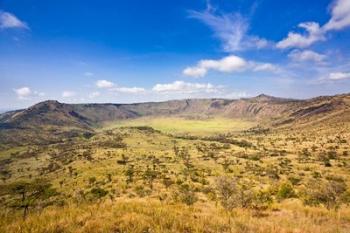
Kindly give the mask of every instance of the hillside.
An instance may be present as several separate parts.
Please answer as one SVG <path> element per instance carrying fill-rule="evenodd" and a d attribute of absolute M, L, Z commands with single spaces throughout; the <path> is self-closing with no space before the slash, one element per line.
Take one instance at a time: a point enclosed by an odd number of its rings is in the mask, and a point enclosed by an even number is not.
<path fill-rule="evenodd" d="M 5 113 L 0 116 L 0 205 L 4 207 L 0 211 L 0 232 L 42 233 L 53 232 L 197 232 L 273 232 L 314 232 L 327 233 L 336 232 L 347 233 L 350 226 L 350 146 L 350 128 L 349 95 L 322 97 L 305 100 L 286 99 L 262 95 L 256 97 L 236 100 L 214 99 L 195 99 L 133 104 L 66 104 L 55 101 L 46 101 L 25 109 Z"/>
<path fill-rule="evenodd" d="M 0 115 L 0 128 L 1 142 L 6 143 L 25 143 L 29 141 L 57 141 L 59 136 L 71 137 L 88 133 L 92 133 L 98 128 L 109 122 L 117 122 L 129 119 L 135 119 L 143 117 L 177 117 L 189 119 L 205 119 L 221 117 L 221 118 L 247 120 L 256 124 L 274 128 L 287 127 L 297 127 L 325 122 L 329 124 L 336 121 L 339 122 L 339 117 L 343 121 L 349 121 L 350 103 L 350 95 L 342 95 L 326 97 L 321 97 L 305 100 L 298 100 L 278 98 L 265 95 L 260 95 L 253 98 L 245 98 L 237 100 L 219 99 L 193 99 L 130 104 L 65 104 L 54 101 L 45 101 L 23 110 L 8 112 Z"/>

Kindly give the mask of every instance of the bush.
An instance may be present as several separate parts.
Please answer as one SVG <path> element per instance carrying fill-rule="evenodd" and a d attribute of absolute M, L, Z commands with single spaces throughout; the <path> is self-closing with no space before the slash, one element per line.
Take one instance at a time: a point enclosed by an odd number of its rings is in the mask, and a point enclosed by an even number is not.
<path fill-rule="evenodd" d="M 93 198 L 99 199 L 107 195 L 108 193 L 108 191 L 98 187 L 96 188 L 91 189 L 90 193 L 92 194 Z"/>
<path fill-rule="evenodd" d="M 153 192 L 149 189 L 147 189 L 142 185 L 137 185 L 134 189 L 134 190 L 139 197 L 144 197 L 149 195 Z"/>
<path fill-rule="evenodd" d="M 288 183 L 282 183 L 279 187 L 278 191 L 276 196 L 278 200 L 284 200 L 282 199 L 292 198 L 296 196 L 294 189 L 292 184 Z"/>
<path fill-rule="evenodd" d="M 303 199 L 304 204 L 313 206 L 324 205 L 328 209 L 338 209 L 341 204 L 345 202 L 344 196 L 346 196 L 346 192 L 347 188 L 346 183 L 342 180 L 329 180 L 325 182 L 321 182 L 312 180 L 307 183 L 307 184 L 303 194 L 304 198 Z"/>
<path fill-rule="evenodd" d="M 242 208 L 250 208 L 254 198 L 254 194 L 250 187 L 252 187 L 250 185 L 243 183 L 245 182 L 240 182 L 236 179 L 235 178 L 223 177 L 219 177 L 216 181 L 216 185 L 218 193 L 218 197 L 222 205 L 225 209 L 230 211 L 231 210 L 235 208 L 241 207 Z"/>
<path fill-rule="evenodd" d="M 193 205 L 194 203 L 198 201 L 198 199 L 195 192 L 191 189 L 189 185 L 185 184 L 184 184 L 180 186 L 178 190 L 175 194 L 175 199 L 176 199 L 189 206 Z"/>

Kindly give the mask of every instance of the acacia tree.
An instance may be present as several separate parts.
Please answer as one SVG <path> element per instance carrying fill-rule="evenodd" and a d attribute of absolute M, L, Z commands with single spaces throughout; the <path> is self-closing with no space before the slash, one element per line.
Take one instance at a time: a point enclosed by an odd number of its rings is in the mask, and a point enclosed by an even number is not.
<path fill-rule="evenodd" d="M 346 183 L 342 180 L 329 180 L 326 182 L 320 182 L 315 180 L 311 180 L 306 184 L 306 188 L 303 193 L 304 199 L 304 204 L 307 205 L 316 206 L 322 204 L 328 209 L 338 209 L 339 207 L 345 200 L 344 198 L 347 193 L 347 187 Z"/>
<path fill-rule="evenodd" d="M 134 172 L 134 167 L 135 166 L 132 165 L 128 166 L 128 167 L 125 172 L 126 178 L 126 184 L 128 185 L 133 182 L 134 175 L 135 171 Z"/>
<path fill-rule="evenodd" d="M 193 205 L 194 203 L 198 201 L 198 196 L 197 198 L 196 194 L 191 187 L 187 184 L 182 184 L 184 185 L 179 186 L 178 190 L 175 194 L 177 199 L 183 203 L 189 206 Z"/>
<path fill-rule="evenodd" d="M 147 168 L 143 175 L 143 179 L 149 184 L 151 191 L 153 188 L 153 183 L 156 178 L 157 178 L 158 172 L 154 170 L 149 168 L 149 166 L 147 166 Z"/>
<path fill-rule="evenodd" d="M 48 204 L 48 199 L 53 196 L 57 194 L 56 190 L 51 187 L 52 185 L 46 181 L 42 180 L 36 180 L 32 182 L 28 182 L 20 181 L 7 185 L 7 187 L 4 187 L 5 193 L 6 194 L 14 197 L 8 204 L 10 207 L 23 210 L 23 219 L 25 220 L 29 212 L 29 208 L 34 207 L 40 204 L 44 206 Z"/>
<path fill-rule="evenodd" d="M 250 206 L 253 200 L 254 196 L 254 194 L 250 187 L 250 185 L 238 181 L 237 179 L 228 177 L 219 177 L 216 181 L 216 187 L 218 192 L 218 196 L 220 201 L 222 205 L 226 210 L 230 211 L 233 209 L 238 207 L 247 208 Z"/>

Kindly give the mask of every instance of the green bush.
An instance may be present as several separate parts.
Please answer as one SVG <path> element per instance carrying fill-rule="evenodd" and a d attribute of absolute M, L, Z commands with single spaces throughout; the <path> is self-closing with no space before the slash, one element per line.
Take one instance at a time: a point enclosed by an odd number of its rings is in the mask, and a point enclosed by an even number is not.
<path fill-rule="evenodd" d="M 286 199 L 288 198 L 292 198 L 296 196 L 296 194 L 294 190 L 293 185 L 289 183 L 282 183 L 279 187 L 278 191 L 276 195 L 277 199 L 280 200 Z"/>

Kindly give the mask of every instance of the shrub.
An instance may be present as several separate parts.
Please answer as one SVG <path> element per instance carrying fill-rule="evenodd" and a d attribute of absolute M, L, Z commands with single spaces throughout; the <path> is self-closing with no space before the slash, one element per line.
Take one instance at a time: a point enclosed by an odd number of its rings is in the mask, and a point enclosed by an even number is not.
<path fill-rule="evenodd" d="M 292 184 L 288 183 L 282 183 L 279 187 L 278 191 L 276 196 L 278 200 L 284 200 L 282 199 L 292 198 L 296 196 L 294 189 Z"/>
<path fill-rule="evenodd" d="M 341 204 L 344 203 L 344 197 L 347 188 L 346 183 L 342 180 L 329 180 L 325 182 L 320 182 L 312 180 L 307 183 L 306 188 L 304 191 L 304 201 L 303 199 L 305 205 L 313 205 L 311 206 L 324 205 L 328 209 L 338 209 Z"/>
<path fill-rule="evenodd" d="M 198 199 L 195 192 L 192 190 L 188 184 L 184 184 L 180 186 L 178 190 L 175 194 L 175 199 L 176 199 L 189 206 L 193 205 L 194 203 L 198 201 Z"/>
<path fill-rule="evenodd" d="M 98 187 L 96 188 L 91 189 L 90 193 L 92 194 L 93 198 L 99 199 L 107 195 L 108 193 L 108 191 Z"/>
<path fill-rule="evenodd" d="M 222 205 L 225 209 L 230 211 L 234 208 L 240 207 L 243 208 L 247 208 L 251 206 L 254 196 L 254 194 L 250 187 L 250 185 L 243 183 L 245 182 L 240 182 L 236 179 L 235 178 L 223 177 L 219 177 L 216 181 L 216 185 L 218 193 L 218 197 Z"/>

